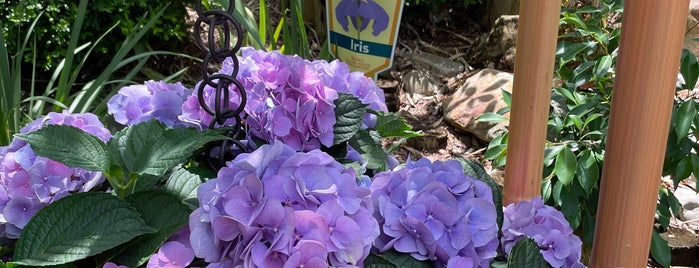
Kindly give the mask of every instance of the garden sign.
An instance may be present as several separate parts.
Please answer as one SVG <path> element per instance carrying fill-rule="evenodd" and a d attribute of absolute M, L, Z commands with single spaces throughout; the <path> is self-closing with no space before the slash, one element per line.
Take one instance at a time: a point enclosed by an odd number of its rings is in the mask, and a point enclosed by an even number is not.
<path fill-rule="evenodd" d="M 398 32 L 403 4 L 403 0 L 398 1 L 392 0 L 328 0 L 326 7 L 328 22 L 329 50 L 333 56 L 348 64 L 351 70 L 363 72 L 368 76 L 376 79 L 376 75 L 381 71 L 388 69 L 392 64 L 393 54 Z"/>

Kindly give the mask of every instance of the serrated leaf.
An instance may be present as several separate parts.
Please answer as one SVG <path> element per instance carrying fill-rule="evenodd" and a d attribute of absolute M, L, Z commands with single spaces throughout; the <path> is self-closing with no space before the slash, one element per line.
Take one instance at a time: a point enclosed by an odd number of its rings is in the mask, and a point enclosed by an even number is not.
<path fill-rule="evenodd" d="M 126 174 L 148 174 L 156 176 L 162 176 L 169 170 L 177 165 L 182 163 L 196 151 L 209 142 L 226 139 L 227 137 L 208 130 L 202 131 L 190 128 L 184 128 L 168 129 L 162 123 L 152 120 L 147 122 L 135 125 L 122 131 L 126 132 L 117 134 L 118 139 L 110 140 L 110 150 L 117 150 L 117 152 L 112 151 L 111 153 L 119 155 L 123 164 L 127 170 Z"/>
<path fill-rule="evenodd" d="M 163 136 L 163 140 L 153 145 L 153 154 L 146 160 L 141 172 L 149 174 L 158 175 L 163 174 L 172 168 L 186 161 L 194 152 L 210 142 L 227 139 L 229 138 L 209 130 L 201 131 L 189 128 L 185 129 L 179 128 L 174 129 L 168 129 Z"/>
<path fill-rule="evenodd" d="M 162 139 L 166 126 L 154 120 L 146 122 L 137 124 L 123 129 L 115 134 L 108 143 L 110 152 L 114 158 L 119 158 L 114 161 L 120 164 L 126 174 L 133 173 L 137 173 L 137 166 L 140 161 L 139 157 L 152 154 L 152 145 L 156 142 Z"/>
<path fill-rule="evenodd" d="M 538 246 L 535 241 L 530 238 L 526 238 L 519 241 L 514 245 L 509 254 L 508 259 L 508 267 L 516 267 L 539 268 L 546 268 L 550 267 L 549 265 L 543 257 Z"/>
<path fill-rule="evenodd" d="M 71 262 L 92 256 L 126 242 L 139 235 L 157 231 L 146 224 L 134 207 L 113 195 L 102 192 L 74 194 L 61 199 L 40 210 L 29 222 L 25 227 L 22 234 L 17 242 L 13 258 L 18 264 L 41 266 L 62 264 Z"/>
<path fill-rule="evenodd" d="M 502 189 L 498 183 L 487 173 L 481 164 L 471 160 L 462 158 L 456 159 L 461 163 L 464 169 L 465 174 L 469 176 L 473 177 L 487 184 L 491 188 L 493 199 L 494 204 L 496 209 L 497 217 L 497 223 L 499 228 L 502 228 L 503 216 L 502 193 Z"/>
<path fill-rule="evenodd" d="M 72 126 L 62 125 L 47 125 L 40 129 L 29 133 L 17 134 L 17 137 L 28 142 L 35 153 L 40 156 L 46 157 L 71 167 L 79 167 L 87 170 L 96 171 L 107 171 L 109 167 L 109 159 L 106 146 L 100 139 L 77 128 Z"/>
<path fill-rule="evenodd" d="M 343 93 L 339 93 L 338 98 L 334 101 L 335 107 L 336 122 L 333 127 L 334 139 L 334 144 L 338 144 L 351 139 L 361 128 L 365 113 L 366 114 L 368 105 L 364 104 L 354 95 Z"/>
<path fill-rule="evenodd" d="M 685 137 L 689 134 L 690 129 L 693 120 L 696 115 L 695 103 L 691 99 L 681 104 L 677 111 L 675 119 L 675 125 L 674 129 L 678 139 Z"/>
<path fill-rule="evenodd" d="M 653 230 L 651 242 L 651 255 L 655 261 L 664 267 L 670 267 L 671 261 L 671 252 L 670 248 L 667 243 L 660 235 L 656 230 Z"/>
<path fill-rule="evenodd" d="M 429 268 L 433 267 L 430 262 L 420 261 L 414 258 L 409 254 L 405 253 L 401 253 L 394 250 L 390 250 L 380 254 L 370 253 L 363 263 L 365 268 L 401 268 L 405 267 L 416 268 Z"/>
<path fill-rule="evenodd" d="M 366 130 L 359 130 L 353 138 L 349 140 L 350 146 L 359 152 L 362 157 L 367 162 L 366 169 L 378 169 L 384 167 L 386 164 L 387 159 L 387 155 L 381 146 L 380 141 L 376 141 L 381 137 L 378 137 L 378 133 L 374 132 L 373 133 Z"/>
<path fill-rule="evenodd" d="M 377 117 L 375 129 L 377 131 L 381 134 L 382 137 L 412 137 L 421 136 L 421 134 L 414 132 L 404 119 L 398 115 L 394 113 L 387 113 L 379 111 Z"/>
<path fill-rule="evenodd" d="M 180 168 L 175 170 L 166 182 L 164 186 L 164 190 L 176 196 L 185 204 L 193 208 L 198 207 L 197 192 L 198 186 L 204 182 L 208 178 L 213 178 L 217 175 L 208 169 L 196 168 Z"/>
<path fill-rule="evenodd" d="M 556 157 L 555 165 L 554 170 L 559 180 L 566 185 L 570 185 L 575 174 L 577 163 L 575 156 L 571 150 L 566 146 L 561 151 Z"/>
<path fill-rule="evenodd" d="M 181 228 L 187 224 L 189 215 L 193 211 L 180 202 L 179 198 L 166 192 L 158 190 L 139 192 L 129 196 L 126 200 L 141 214 L 147 225 L 155 228 L 157 232 L 139 236 L 120 246 L 110 251 L 111 255 L 117 255 L 109 261 L 130 267 L 138 267 L 148 261 L 149 257 L 158 249 L 163 242 Z"/>

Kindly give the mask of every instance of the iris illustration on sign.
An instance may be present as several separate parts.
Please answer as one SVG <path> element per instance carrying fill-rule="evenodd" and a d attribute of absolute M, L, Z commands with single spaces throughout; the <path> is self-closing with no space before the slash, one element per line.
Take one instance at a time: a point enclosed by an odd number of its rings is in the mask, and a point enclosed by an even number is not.
<path fill-rule="evenodd" d="M 372 20 L 374 21 L 372 29 L 372 35 L 377 36 L 382 32 L 387 29 L 389 21 L 389 16 L 381 6 L 372 0 L 341 0 L 335 10 L 339 24 L 340 24 L 345 32 L 349 31 L 348 25 L 349 27 L 348 17 L 352 24 L 360 33 L 365 30 Z"/>
<path fill-rule="evenodd" d="M 374 76 L 382 70 L 388 69 L 392 63 L 392 58 L 402 11 L 403 1 L 389 0 L 327 0 L 328 30 L 330 53 L 334 56 L 348 64 L 351 70 L 364 72 L 368 76 Z"/>

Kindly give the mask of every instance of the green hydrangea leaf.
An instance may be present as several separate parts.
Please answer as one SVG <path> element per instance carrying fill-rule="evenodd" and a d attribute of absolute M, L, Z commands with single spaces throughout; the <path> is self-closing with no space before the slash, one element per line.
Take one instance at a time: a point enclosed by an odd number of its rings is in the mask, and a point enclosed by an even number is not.
<path fill-rule="evenodd" d="M 40 156 L 46 157 L 71 167 L 79 167 L 87 170 L 96 171 L 107 171 L 109 167 L 109 158 L 106 145 L 100 139 L 77 128 L 72 126 L 62 125 L 47 125 L 40 129 L 29 133 L 17 134 L 17 137 L 28 142 L 35 153 Z"/>
<path fill-rule="evenodd" d="M 549 268 L 550 266 L 543 257 L 538 246 L 535 241 L 530 238 L 525 238 L 525 239 L 518 241 L 513 247 L 510 252 L 508 259 L 508 267 L 516 267 L 539 268 Z"/>
<path fill-rule="evenodd" d="M 372 132 L 365 130 L 359 130 L 353 138 L 349 140 L 349 144 L 356 150 L 359 152 L 362 157 L 367 162 L 366 169 L 380 169 L 385 167 L 387 159 L 387 155 L 381 146 L 380 137 L 377 132 Z"/>
<path fill-rule="evenodd" d="M 123 130 L 119 133 L 108 143 L 112 154 L 118 155 L 122 164 L 127 171 L 126 174 L 148 174 L 156 176 L 161 176 L 179 164 L 183 163 L 187 159 L 197 150 L 209 142 L 229 138 L 215 132 L 206 130 L 202 131 L 191 128 L 178 128 L 172 129 L 166 128 L 162 123 L 152 120 L 147 122 L 138 124 Z"/>
<path fill-rule="evenodd" d="M 29 222 L 25 227 L 22 234 L 17 242 L 13 258 L 15 262 L 22 265 L 41 266 L 54 265 L 68 263 L 92 256 L 124 243 L 142 234 L 152 233 L 158 230 L 147 225 L 135 208 L 127 202 L 111 194 L 100 192 L 74 194 L 61 199 L 40 210 Z"/>
<path fill-rule="evenodd" d="M 155 228 L 158 232 L 141 235 L 118 247 L 109 251 L 111 256 L 117 255 L 109 261 L 130 267 L 138 267 L 147 262 L 149 258 L 160 246 L 160 245 L 188 222 L 188 217 L 192 210 L 180 202 L 180 199 L 176 196 L 166 192 L 157 190 L 139 192 L 129 196 L 126 200 L 141 214 L 147 225 Z"/>
<path fill-rule="evenodd" d="M 367 105 L 362 103 L 357 97 L 350 94 L 340 93 L 338 97 L 334 102 L 335 106 L 336 123 L 333 127 L 334 139 L 334 144 L 339 144 L 350 139 L 361 129 L 364 116 L 367 111 Z"/>
<path fill-rule="evenodd" d="M 210 170 L 201 168 L 177 168 L 170 176 L 163 187 L 165 191 L 178 197 L 180 201 L 191 208 L 195 208 L 198 206 L 197 193 L 197 187 L 207 179 L 216 177 L 216 174 Z"/>
<path fill-rule="evenodd" d="M 394 250 L 390 250 L 381 254 L 372 253 L 365 259 L 364 263 L 364 267 L 369 268 L 401 268 L 405 267 L 416 268 L 430 268 L 434 266 L 429 262 L 421 261 L 417 260 L 408 254 L 398 252 Z"/>

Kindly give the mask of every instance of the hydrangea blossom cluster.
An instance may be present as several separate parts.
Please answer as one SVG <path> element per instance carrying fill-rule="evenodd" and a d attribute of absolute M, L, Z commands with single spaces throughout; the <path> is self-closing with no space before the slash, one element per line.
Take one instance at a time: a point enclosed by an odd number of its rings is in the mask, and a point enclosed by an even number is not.
<path fill-rule="evenodd" d="M 267 52 L 244 47 L 241 51 L 239 79 L 248 92 L 248 101 L 245 107 L 247 115 L 246 121 L 252 135 L 270 142 L 278 139 L 298 151 L 307 151 L 318 149 L 323 145 L 330 147 L 333 143 L 333 126 L 336 120 L 334 100 L 338 98 L 337 91 L 324 85 L 322 80 L 311 63 L 297 56 L 284 55 L 277 51 Z"/>
<path fill-rule="evenodd" d="M 356 96 L 374 110 L 387 111 L 383 91 L 369 78 L 358 72 L 350 72 L 347 65 L 339 61 L 328 62 L 320 60 L 311 62 L 296 56 L 284 55 L 277 51 L 268 52 L 247 47 L 241 49 L 237 78 L 245 89 L 247 102 L 244 111 L 245 121 L 252 135 L 268 142 L 280 140 L 298 151 L 310 151 L 325 146 L 331 146 L 334 138 L 332 130 L 335 123 L 334 100 L 338 98 L 338 93 L 348 93 Z M 207 128 L 213 118 L 199 105 L 198 92 L 194 92 L 184 103 L 180 119 L 200 128 Z M 228 108 L 234 109 L 239 106 L 241 98 L 239 89 L 232 84 L 229 88 Z M 203 100 L 212 107 L 215 99 L 215 89 L 206 85 L 203 91 Z M 234 62 L 232 58 L 226 58 L 218 74 L 232 75 Z M 367 115 L 364 124 L 370 127 L 375 124 L 376 115 Z M 233 118 L 223 124 L 234 124 Z"/>
<path fill-rule="evenodd" d="M 496 211 L 493 202 L 491 189 L 484 183 L 466 175 L 460 163 L 456 160 L 431 162 L 424 158 L 417 161 L 408 161 L 404 167 L 376 174 L 371 186 L 371 197 L 374 207 L 374 214 L 381 226 L 381 233 L 374 245 L 382 252 L 392 248 L 400 252 L 409 253 L 418 260 L 433 260 L 439 265 L 453 267 L 488 267 L 488 263 L 496 256 L 498 228 L 496 221 Z"/>
<path fill-rule="evenodd" d="M 373 80 L 360 72 L 350 72 L 349 66 L 343 62 L 337 60 L 329 62 L 322 60 L 317 60 L 312 62 L 315 69 L 320 76 L 326 86 L 331 88 L 339 92 L 351 94 L 357 97 L 372 110 L 388 112 L 385 100 L 385 96 L 383 90 L 377 86 Z M 365 114 L 364 127 L 374 127 L 376 122 L 376 115 L 372 114 Z"/>
<path fill-rule="evenodd" d="M 352 169 L 346 169 L 329 155 L 319 150 L 300 152 L 281 142 L 264 145 L 251 153 L 239 155 L 218 172 L 217 178 L 207 181 L 198 188 L 199 207 L 190 215 L 189 224 L 191 233 L 190 241 L 196 255 L 215 267 L 288 267 L 359 266 L 368 255 L 372 244 L 379 234 L 379 226 L 372 213 L 369 197 L 369 189 L 361 187 L 356 183 L 356 175 Z"/>
<path fill-rule="evenodd" d="M 520 201 L 509 205 L 503 209 L 504 216 L 501 241 L 505 251 L 508 255 L 512 248 L 518 241 L 528 237 L 532 238 L 539 246 L 545 260 L 553 267 L 586 267 L 580 262 L 582 241 L 574 234 L 572 229 L 562 213 L 554 208 L 546 205 L 540 197 L 536 197 L 529 201 Z"/>
<path fill-rule="evenodd" d="M 172 268 L 186 268 L 194 259 L 194 252 L 191 246 L 189 237 L 190 235 L 189 227 L 185 226 L 179 230 L 164 243 L 154 255 L 152 255 L 147 264 L 147 268 L 159 268 L 163 267 Z"/>
<path fill-rule="evenodd" d="M 89 171 L 79 168 L 72 168 L 44 157 L 36 156 L 28 143 L 15 137 L 8 146 L 0 147 L 0 237 L 15 239 L 19 237 L 21 231 L 30 219 L 42 208 L 55 201 L 72 193 L 88 191 L 102 183 L 104 179 L 102 173 Z M 21 129 L 20 133 L 29 133 L 50 124 L 74 126 L 101 139 L 105 142 L 111 138 L 111 134 L 103 125 L 94 114 L 71 114 L 67 112 L 59 113 L 52 112 L 45 116 L 37 119 Z"/>
<path fill-rule="evenodd" d="M 160 81 L 149 80 L 142 85 L 134 85 L 121 88 L 107 103 L 108 109 L 108 113 L 114 116 L 115 121 L 123 125 L 132 125 L 153 119 L 157 119 L 170 127 L 182 127 L 186 125 L 177 117 L 181 115 L 184 100 L 191 94 L 192 90 L 186 88 L 179 82 L 173 84 Z"/>
<path fill-rule="evenodd" d="M 207 112 L 201 105 L 199 101 L 199 94 L 198 89 L 204 81 L 199 81 L 194 88 L 194 92 L 189 96 L 186 99 L 182 105 L 182 113 L 178 118 L 183 121 L 188 123 L 188 125 L 201 129 L 207 129 L 214 119 L 212 115 Z M 228 89 L 228 99 L 223 101 L 227 102 L 226 104 L 229 109 L 238 109 L 242 100 L 240 91 L 233 85 L 230 85 Z M 214 109 L 214 105 L 216 100 L 216 89 L 208 85 L 204 86 L 202 99 L 203 99 L 210 109 Z M 229 57 L 224 60 L 220 70 L 213 75 L 212 76 L 223 74 L 230 76 L 233 72 L 233 59 Z M 224 125 L 231 125 L 235 124 L 235 119 L 231 118 L 224 122 Z M 218 82 L 218 79 L 213 79 L 213 82 Z M 242 79 L 239 75 L 236 79 Z M 249 90 L 246 86 L 245 90 Z"/>

